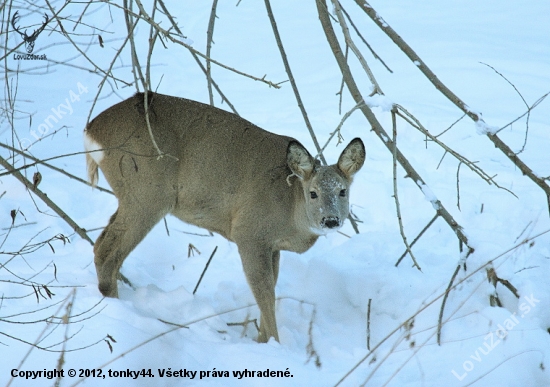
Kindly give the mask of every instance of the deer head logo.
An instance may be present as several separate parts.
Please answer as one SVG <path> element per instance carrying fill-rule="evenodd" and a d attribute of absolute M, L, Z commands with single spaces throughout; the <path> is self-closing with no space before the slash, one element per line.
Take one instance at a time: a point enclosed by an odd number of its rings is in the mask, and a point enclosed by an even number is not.
<path fill-rule="evenodd" d="M 44 21 L 41 27 L 37 29 L 30 35 L 27 34 L 27 29 L 23 33 L 16 25 L 20 17 L 17 10 L 13 16 L 11 23 L 15 31 L 20 34 L 24 41 L 27 53 L 31 54 L 34 49 L 35 42 L 40 33 L 42 32 L 49 21 L 50 20 L 47 14 L 44 14 Z"/>

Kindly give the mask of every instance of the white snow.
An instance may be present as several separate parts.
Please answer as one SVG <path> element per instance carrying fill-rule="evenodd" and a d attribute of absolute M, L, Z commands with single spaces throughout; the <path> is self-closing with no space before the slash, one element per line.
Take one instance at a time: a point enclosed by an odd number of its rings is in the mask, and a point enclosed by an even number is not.
<path fill-rule="evenodd" d="M 440 209 L 437 198 L 431 189 L 425 184 L 421 181 L 418 181 L 417 184 L 420 188 L 424 196 L 427 201 L 431 202 L 431 203 L 433 207 L 436 211 Z"/>
<path fill-rule="evenodd" d="M 482 120 L 479 120 L 475 122 L 475 125 L 477 134 L 483 135 L 492 134 L 496 134 L 500 128 L 495 126 L 488 125 L 487 123 Z"/>
<path fill-rule="evenodd" d="M 369 97 L 365 97 L 365 104 L 370 107 L 373 108 L 380 108 L 382 111 L 387 112 L 391 111 L 393 107 L 394 103 L 391 99 L 384 95 L 381 95 L 377 94 Z"/>
<path fill-rule="evenodd" d="M 346 386 L 450 386 L 550 386 L 550 234 L 550 219 L 545 194 L 483 136 L 478 136 L 467 116 L 438 138 L 480 166 L 506 190 L 488 184 L 462 165 L 457 186 L 457 161 L 435 145 L 403 121 L 398 121 L 398 145 L 426 183 L 421 190 L 398 168 L 398 187 L 403 223 L 409 244 L 436 214 L 430 203 L 437 198 L 466 232 L 475 252 L 466 258 L 451 228 L 439 217 L 411 249 L 423 271 L 416 270 L 408 254 L 396 268 L 395 263 L 405 251 L 396 216 L 392 179 L 392 156 L 359 111 L 341 126 L 345 142 L 359 135 L 365 143 L 367 159 L 350 190 L 350 202 L 361 232 L 356 236 L 349 222 L 337 233 L 322 238 L 304 255 L 282 252 L 277 292 L 277 320 L 281 343 L 257 344 L 255 326 L 229 325 L 260 317 L 245 279 L 236 244 L 170 218 L 158 225 L 130 255 L 121 270 L 136 289 L 119 282 L 120 299 L 102 299 L 98 289 L 92 247 L 11 176 L 0 176 L 0 211 L 3 215 L 0 255 L 0 386 L 51 386 L 56 379 L 24 379 L 58 367 L 63 349 L 61 387 L 74 385 L 89 372 L 79 386 L 335 386 Z M 470 106 L 475 106 L 491 126 L 476 128 L 484 135 L 524 114 L 526 107 L 510 85 L 481 62 L 490 64 L 512 82 L 530 105 L 550 90 L 549 2 L 500 1 L 416 2 L 371 0 L 370 4 L 452 91 Z M 43 32 L 36 41 L 35 53 L 62 62 L 71 58 L 74 67 L 53 67 L 51 72 L 18 76 L 16 131 L 34 157 L 45 158 L 82 151 L 82 133 L 101 77 L 79 53 L 60 34 Z M 311 122 L 322 145 L 342 120 L 338 110 L 341 76 L 319 23 L 314 2 L 271 2 L 285 48 Z M 387 103 L 394 100 L 414 114 L 434 135 L 442 132 L 462 116 L 351 0 L 342 3 L 366 38 L 394 73 L 389 73 L 372 55 L 369 63 L 385 95 L 367 101 L 388 133 L 392 125 Z M 239 70 L 279 83 L 287 79 L 262 1 L 219 2 L 211 57 Z M 242 116 L 266 130 L 298 138 L 313 155 L 315 151 L 288 82 L 279 91 L 213 65 L 213 77 Z M 39 187 L 96 240 L 117 206 L 117 199 L 40 165 L 22 171 L 30 178 L 38 170 L 43 175 Z M 186 50 L 165 40 L 156 44 L 152 64 L 152 83 L 157 91 L 209 103 L 205 76 Z M 85 53 L 106 70 L 127 32 L 119 9 L 92 2 L 95 11 L 84 21 L 102 34 L 105 48 L 94 42 Z M 545 100 L 531 112 L 525 151 L 519 155 L 539 176 L 549 176 L 549 102 Z M 193 47 L 204 52 L 211 1 L 165 2 Z M 136 92 L 119 81 L 107 83 L 91 117 Z M 525 138 L 526 117 L 497 134 L 513 149 L 521 149 Z M 81 154 L 49 161 L 80 178 L 86 177 L 85 156 Z M 501 282 L 496 289 L 502 308 L 488 304 L 496 288 L 486 278 L 489 261 L 499 277 L 516 287 L 519 299 Z M 443 297 L 458 263 L 462 265 L 446 300 L 440 346 L 437 342 L 437 325 Z M 118 78 L 133 82 L 128 52 L 124 52 L 113 71 Z M 137 44 L 144 65 L 149 28 L 140 23 Z M 351 55 L 349 61 L 360 88 L 370 84 Z M 9 59 L 9 68 L 31 69 L 40 62 Z M 195 294 L 191 294 L 214 247 L 219 247 Z M 13 144 L 8 120 L 2 119 L 2 143 Z M 334 164 L 342 148 L 330 144 L 325 155 Z M 344 88 L 341 114 L 356 105 Z M 40 22 L 41 14 L 21 17 L 21 25 Z M 75 31 L 83 42 L 91 31 L 82 25 Z M 69 236 L 70 244 L 60 239 L 33 246 L 61 234 Z M 70 3 L 65 15 L 78 15 L 81 9 Z M 10 34 L 10 48 L 20 43 L 20 35 Z M 66 103 L 71 91 L 77 92 L 81 100 Z M 216 106 L 230 110 L 215 93 Z M 57 122 L 47 119 L 55 109 Z M 128 370 L 144 373 L 124 377 Z M 88 89 L 81 96 L 76 85 Z M 107 186 L 102 174 L 98 185 Z M 48 350 L 32 348 L 33 342 Z M 13 229 L 11 211 L 16 211 Z"/>

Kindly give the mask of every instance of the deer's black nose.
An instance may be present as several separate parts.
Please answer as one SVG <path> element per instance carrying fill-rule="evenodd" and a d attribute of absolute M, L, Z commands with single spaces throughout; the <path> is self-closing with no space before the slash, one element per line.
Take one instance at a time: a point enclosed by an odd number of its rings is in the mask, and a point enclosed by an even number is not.
<path fill-rule="evenodd" d="M 325 227 L 331 229 L 335 228 L 340 226 L 340 221 L 338 217 L 325 217 L 327 218 L 323 218 L 322 223 L 323 227 Z"/>

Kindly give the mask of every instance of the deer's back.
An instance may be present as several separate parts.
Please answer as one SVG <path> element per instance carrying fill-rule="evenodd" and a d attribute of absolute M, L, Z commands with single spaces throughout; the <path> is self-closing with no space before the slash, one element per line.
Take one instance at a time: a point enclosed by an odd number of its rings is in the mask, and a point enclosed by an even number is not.
<path fill-rule="evenodd" d="M 286 164 L 286 151 L 291 138 L 270 133 L 235 115 L 220 109 L 194 101 L 158 94 L 149 93 L 149 117 L 154 137 L 160 150 L 167 155 L 159 159 L 150 137 L 145 121 L 143 94 L 138 94 L 108 109 L 93 120 L 85 133 L 106 150 L 99 165 L 118 198 L 139 195 L 139 191 L 150 197 L 169 196 L 173 214 L 185 221 L 219 233 L 234 241 L 233 231 L 239 219 L 256 227 L 265 226 L 267 216 L 272 224 L 267 229 L 290 229 L 285 223 L 291 220 L 297 194 L 296 185 L 289 187 L 285 178 L 291 173 Z"/>

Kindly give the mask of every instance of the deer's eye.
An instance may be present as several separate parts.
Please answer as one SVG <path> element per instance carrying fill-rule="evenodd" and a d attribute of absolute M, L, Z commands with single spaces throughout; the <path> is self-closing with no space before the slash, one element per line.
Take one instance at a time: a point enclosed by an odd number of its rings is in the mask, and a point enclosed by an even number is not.
<path fill-rule="evenodd" d="M 311 199 L 315 199 L 319 197 L 318 196 L 316 192 L 315 191 L 311 191 L 310 194 Z"/>
<path fill-rule="evenodd" d="M 345 197 L 346 195 L 346 190 L 344 189 L 342 189 L 339 194 L 340 197 Z"/>

